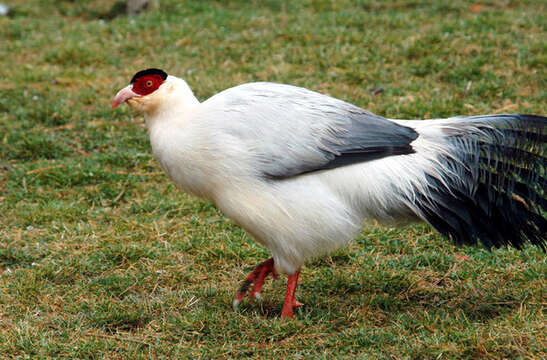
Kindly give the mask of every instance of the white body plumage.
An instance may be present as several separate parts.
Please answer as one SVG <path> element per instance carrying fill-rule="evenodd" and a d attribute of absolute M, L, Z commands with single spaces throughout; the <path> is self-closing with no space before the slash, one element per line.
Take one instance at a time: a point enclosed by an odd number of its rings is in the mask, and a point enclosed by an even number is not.
<path fill-rule="evenodd" d="M 431 121 L 392 121 L 416 130 L 419 136 L 410 142 L 414 152 L 389 156 L 330 169 L 307 171 L 306 165 L 322 155 L 318 151 L 323 145 L 316 140 L 319 135 L 335 144 L 339 140 L 333 130 L 348 112 L 347 103 L 297 87 L 267 83 L 248 84 L 225 90 L 200 104 L 183 80 L 171 76 L 147 101 L 162 97 L 162 101 L 144 109 L 153 152 L 163 168 L 180 188 L 197 196 L 211 200 L 230 218 L 234 220 L 271 251 L 277 271 L 291 275 L 307 261 L 340 248 L 357 235 L 364 219 L 375 219 L 383 222 L 428 219 L 416 204 L 431 191 L 431 176 L 437 180 L 435 187 L 443 186 L 450 189 L 447 179 L 461 178 L 461 188 L 472 195 L 477 185 L 463 176 L 463 172 L 478 173 L 472 166 L 454 167 L 453 162 L 440 161 L 447 158 L 461 163 L 460 152 L 476 145 L 473 140 L 448 141 L 446 131 L 468 128 L 478 133 L 490 126 L 484 121 L 468 122 L 462 127 L 460 118 Z M 303 163 L 305 169 L 295 177 L 290 174 Z M 430 205 L 420 205 L 435 209 L 437 205 L 432 200 Z M 138 97 L 132 105 L 139 108 Z M 289 175 L 279 177 L 285 170 Z M 375 116 L 363 111 L 364 116 Z"/>

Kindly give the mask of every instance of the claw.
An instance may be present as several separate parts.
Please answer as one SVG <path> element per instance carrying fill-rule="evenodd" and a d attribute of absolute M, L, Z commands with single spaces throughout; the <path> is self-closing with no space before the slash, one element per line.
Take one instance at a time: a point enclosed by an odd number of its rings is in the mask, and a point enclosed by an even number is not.
<path fill-rule="evenodd" d="M 233 309 L 236 313 L 238 310 L 239 305 L 241 301 L 236 298 L 236 299 L 233 300 L 233 305 L 232 303 Z"/>

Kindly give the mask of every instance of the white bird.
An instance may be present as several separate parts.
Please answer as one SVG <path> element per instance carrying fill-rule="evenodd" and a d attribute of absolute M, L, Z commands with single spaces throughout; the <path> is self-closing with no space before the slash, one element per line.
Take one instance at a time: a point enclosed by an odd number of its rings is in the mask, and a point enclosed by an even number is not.
<path fill-rule="evenodd" d="M 272 258 L 258 265 L 243 283 L 234 300 L 234 308 L 246 296 L 259 298 L 264 280 L 268 275 L 285 274 L 289 277 L 281 318 L 293 318 L 293 307 L 301 305 L 294 298 L 300 267 L 309 260 L 328 254 L 345 245 L 358 235 L 364 220 L 375 219 L 383 223 L 425 221 L 458 244 L 476 245 L 480 240 L 488 248 L 510 245 L 520 249 L 526 241 L 545 249 L 547 222 L 546 217 L 545 178 L 546 117 L 530 115 L 491 115 L 429 120 L 394 120 L 386 119 L 346 102 L 299 87 L 272 83 L 248 83 L 223 91 L 200 103 L 185 81 L 158 69 L 148 69 L 136 73 L 129 85 L 118 92 L 112 104 L 113 109 L 123 102 L 144 113 L 153 154 L 171 179 L 183 190 L 212 202 L 271 252 Z"/>

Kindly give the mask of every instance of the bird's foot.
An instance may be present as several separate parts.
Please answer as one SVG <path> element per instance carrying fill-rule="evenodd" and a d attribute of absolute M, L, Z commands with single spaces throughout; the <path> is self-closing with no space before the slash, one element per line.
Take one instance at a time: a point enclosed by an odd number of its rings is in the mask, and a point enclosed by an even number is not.
<path fill-rule="evenodd" d="M 260 301 L 262 300 L 261 292 L 264 281 L 270 273 L 275 280 L 277 275 L 275 271 L 273 257 L 259 264 L 247 277 L 246 280 L 244 280 L 236 294 L 236 296 L 233 302 L 233 307 L 236 312 L 241 301 L 248 295 L 250 299 L 251 298 L 255 298 Z M 249 291 L 249 286 L 253 285 L 251 289 Z"/>
<path fill-rule="evenodd" d="M 298 307 L 304 305 L 294 299 L 297 284 L 300 270 L 297 270 L 294 274 L 289 276 L 287 283 L 286 294 L 283 309 L 282 307 L 281 320 L 288 319 L 293 319 L 293 308 Z"/>

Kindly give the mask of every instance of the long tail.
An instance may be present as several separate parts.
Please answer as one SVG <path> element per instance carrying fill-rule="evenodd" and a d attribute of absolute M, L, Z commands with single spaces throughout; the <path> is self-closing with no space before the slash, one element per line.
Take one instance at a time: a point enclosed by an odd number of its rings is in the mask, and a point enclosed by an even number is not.
<path fill-rule="evenodd" d="M 412 190 L 412 197 L 406 200 L 407 205 L 420 217 L 444 235 L 452 239 L 458 244 L 476 245 L 480 241 L 489 248 L 510 245 L 520 249 L 527 240 L 545 250 L 547 241 L 546 160 L 547 136 L 547 117 L 528 115 L 489 115 L 428 121 L 400 121 L 416 129 L 421 136 L 416 142 L 416 146 L 426 153 L 434 164 L 425 172 L 426 183 Z"/>

